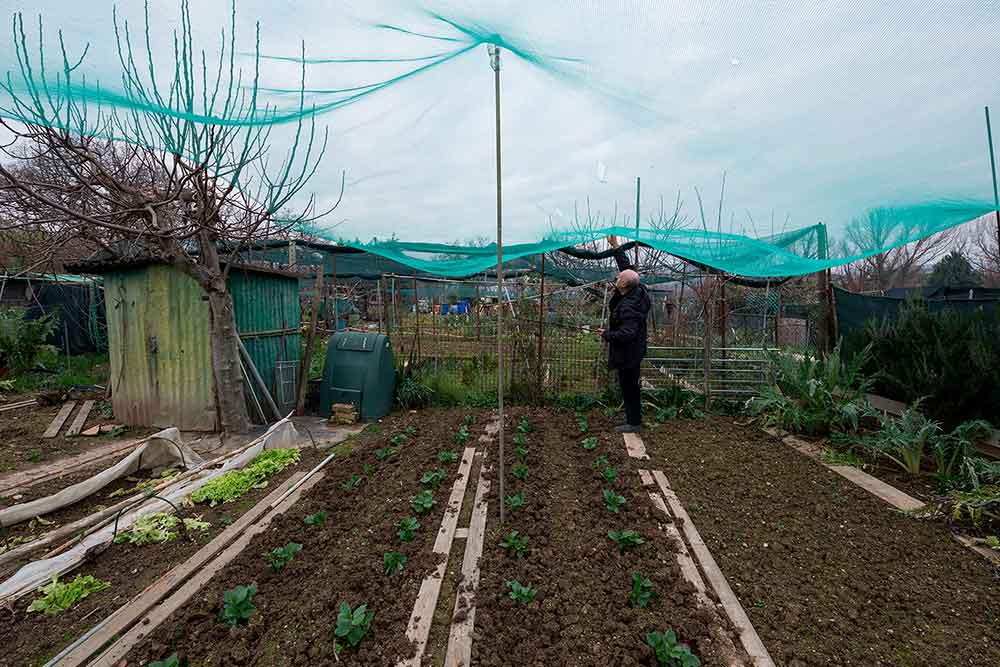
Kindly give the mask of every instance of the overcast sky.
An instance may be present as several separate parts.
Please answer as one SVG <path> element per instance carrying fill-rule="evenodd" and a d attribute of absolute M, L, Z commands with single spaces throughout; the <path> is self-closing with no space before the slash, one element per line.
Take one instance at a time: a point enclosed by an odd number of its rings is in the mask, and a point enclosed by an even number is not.
<path fill-rule="evenodd" d="M 714 227 L 722 178 L 726 173 L 724 228 L 761 234 L 782 230 L 826 221 L 834 232 L 869 206 L 943 198 L 992 199 L 983 107 L 993 105 L 1000 126 L 1000 20 L 993 1 L 887 3 L 881 0 L 766 2 L 523 2 L 428 3 L 244 0 L 237 5 L 239 48 L 253 51 L 254 22 L 260 20 L 262 54 L 297 57 L 303 40 L 309 58 L 421 58 L 463 47 L 462 43 L 422 38 L 375 26 L 390 24 L 423 33 L 462 39 L 464 34 L 429 15 L 427 9 L 534 50 L 555 70 L 504 52 L 502 77 L 505 238 L 514 241 L 536 240 L 550 227 L 568 227 L 575 204 L 609 216 L 617 201 L 620 217 L 635 210 L 635 176 L 641 176 L 643 215 L 681 195 L 688 215 L 697 216 L 696 187 L 700 189 Z M 348 183 L 342 204 L 328 219 L 346 237 L 450 241 L 495 236 L 493 81 L 485 46 L 480 47 L 317 118 L 330 131 L 331 145 L 309 189 L 326 203 L 336 199 L 343 169 Z M 88 72 L 113 82 L 117 68 L 109 1 L 6 0 L 3 7 L 43 16 L 50 53 L 59 27 L 72 54 L 89 41 Z M 323 63 L 308 66 L 307 87 L 317 89 L 352 87 L 382 81 L 430 61 L 400 63 Z M 228 17 L 228 2 L 200 0 L 191 9 L 198 45 L 213 54 Z M 151 0 L 156 56 L 167 66 L 180 3 Z M 270 88 L 296 88 L 296 64 L 265 60 L 260 83 Z M 124 0 L 117 5 L 137 30 L 141 22 L 141 2 Z M 275 156 L 287 149 L 288 127 L 274 132 Z M 14 66 L 9 38 L 0 41 L 4 70 Z M 332 98 L 317 94 L 310 101 L 323 104 Z"/>

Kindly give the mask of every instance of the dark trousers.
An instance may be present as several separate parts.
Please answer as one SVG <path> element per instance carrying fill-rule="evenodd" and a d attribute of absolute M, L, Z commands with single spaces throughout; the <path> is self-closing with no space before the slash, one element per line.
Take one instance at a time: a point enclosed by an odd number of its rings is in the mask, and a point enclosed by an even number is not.
<path fill-rule="evenodd" d="M 630 425 L 637 426 L 641 424 L 640 367 L 631 367 L 629 368 L 619 368 L 618 373 L 619 381 L 624 403 L 626 423 Z"/>

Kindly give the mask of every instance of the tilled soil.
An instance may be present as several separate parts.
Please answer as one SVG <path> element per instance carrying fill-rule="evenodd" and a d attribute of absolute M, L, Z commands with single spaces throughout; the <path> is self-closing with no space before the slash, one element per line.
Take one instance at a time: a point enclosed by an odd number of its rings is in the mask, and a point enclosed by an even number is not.
<path fill-rule="evenodd" d="M 534 411 L 515 414 L 507 430 L 512 433 L 520 414 L 526 414 L 534 430 L 528 434 L 528 477 L 523 483 L 510 474 L 516 458 L 508 445 L 506 494 L 525 493 L 526 507 L 508 512 L 507 525 L 499 526 L 496 509 L 500 499 L 495 480 L 489 496 L 490 514 L 481 566 L 473 645 L 473 664 L 490 667 L 518 666 L 654 665 L 656 660 L 644 641 L 647 631 L 674 629 L 680 641 L 688 644 L 705 666 L 722 665 L 724 650 L 715 639 L 720 633 L 739 646 L 736 636 L 714 609 L 700 605 L 693 587 L 683 579 L 676 558 L 676 545 L 661 529 L 665 517 L 655 510 L 637 475 L 637 466 L 626 455 L 622 440 L 596 412 L 589 416 L 590 432 L 581 434 L 572 413 Z M 645 610 L 628 606 L 632 572 L 638 571 L 651 580 L 656 596 Z M 607 535 L 609 530 L 636 529 L 647 542 L 622 554 Z M 519 561 L 499 544 L 510 529 L 529 537 L 527 556 Z M 534 601 L 524 604 L 510 599 L 505 582 L 512 580 L 538 589 Z M 627 500 L 617 515 L 605 509 L 601 490 L 613 489 Z M 603 454 L 620 475 L 613 485 L 603 480 L 593 462 Z M 589 435 L 599 438 L 598 448 L 588 452 L 580 443 Z"/>
<path fill-rule="evenodd" d="M 706 420 L 669 422 L 643 435 L 653 467 L 661 465 L 777 664 L 791 666 L 842 665 L 901 667 L 1000 666 L 1000 584 L 988 562 L 953 541 L 945 524 L 917 521 L 897 511 L 820 465 L 752 426 L 739 426 L 730 418 L 715 417 Z"/>
<path fill-rule="evenodd" d="M 288 512 L 254 540 L 183 608 L 150 634 L 129 656 L 127 665 L 140 665 L 178 653 L 183 662 L 201 667 L 251 664 L 263 667 L 294 665 L 390 665 L 414 652 L 404 634 L 421 582 L 440 562 L 432 548 L 460 462 L 440 464 L 437 454 L 447 449 L 461 455 L 462 447 L 452 439 L 466 412 L 461 410 L 430 410 L 387 417 L 376 434 L 370 429 L 356 439 L 352 453 L 334 460 L 326 469 L 326 476 Z M 354 608 L 363 603 L 376 613 L 369 632 L 356 649 L 345 647 L 337 663 L 334 657 L 334 631 L 340 602 L 347 602 Z M 421 474 L 442 467 L 448 474 L 434 494 L 435 506 L 430 513 L 419 517 L 420 527 L 413 542 L 404 543 L 397 537 L 399 519 L 414 515 L 410 499 L 419 491 Z M 230 628 L 220 620 L 223 592 L 238 585 L 257 585 L 256 611 L 246 626 Z M 293 541 L 304 548 L 284 570 L 275 573 L 263 559 L 264 553 Z M 373 455 L 376 449 L 390 447 L 390 438 L 412 425 L 418 431 L 382 463 Z M 398 550 L 408 559 L 402 572 L 390 577 L 383 574 L 383 553 Z M 329 513 L 323 526 L 306 527 L 303 517 L 322 510 Z M 341 487 L 354 473 L 365 478 L 353 492 Z M 483 417 L 470 428 L 469 447 L 483 430 Z"/>
<path fill-rule="evenodd" d="M 0 652 L 0 667 L 34 667 L 42 664 L 159 578 L 174 566 L 184 561 L 294 473 L 306 470 L 320 460 L 325 453 L 311 449 L 303 449 L 300 462 L 269 478 L 266 487 L 252 490 L 237 500 L 211 508 L 207 505 L 198 505 L 185 511 L 185 516 L 196 516 L 211 524 L 209 531 L 192 533 L 192 542 L 179 538 L 164 543 L 135 546 L 127 544 L 113 544 L 64 578 L 70 579 L 78 574 L 89 575 L 113 583 L 111 587 L 90 595 L 71 608 L 57 615 L 49 616 L 37 612 L 29 614 L 25 611 L 36 596 L 30 595 L 19 600 L 12 610 L 0 610 L 0 637 L 4 637 L 4 650 Z"/>

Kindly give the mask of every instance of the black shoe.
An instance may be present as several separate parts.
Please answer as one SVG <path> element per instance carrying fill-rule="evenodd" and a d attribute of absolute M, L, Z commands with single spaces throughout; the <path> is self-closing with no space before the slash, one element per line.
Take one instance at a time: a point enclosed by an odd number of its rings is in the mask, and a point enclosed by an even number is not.
<path fill-rule="evenodd" d="M 637 433 L 641 432 L 641 425 L 623 424 L 615 427 L 616 432 L 623 433 Z"/>

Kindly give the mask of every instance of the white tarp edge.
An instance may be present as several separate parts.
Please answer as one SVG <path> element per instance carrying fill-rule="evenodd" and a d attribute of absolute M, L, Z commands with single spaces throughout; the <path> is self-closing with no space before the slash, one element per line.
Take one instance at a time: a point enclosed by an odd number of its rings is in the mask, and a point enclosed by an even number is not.
<path fill-rule="evenodd" d="M 99 549 L 113 539 L 114 527 L 112 523 L 87 536 L 68 550 L 51 558 L 27 563 L 0 586 L 0 604 L 17 599 L 48 583 L 55 577 L 70 571 L 83 562 L 87 554 Z M 221 468 L 209 470 L 186 480 L 181 484 L 164 489 L 159 495 L 178 505 L 189 495 L 209 481 L 231 470 L 243 468 L 266 449 L 297 447 L 299 442 L 299 434 L 287 418 L 276 423 L 250 447 L 226 462 Z M 151 498 L 141 506 L 122 515 L 118 522 L 118 532 L 129 530 L 139 517 L 159 512 L 172 512 L 174 507 L 162 500 Z"/>
<path fill-rule="evenodd" d="M 195 468 L 203 464 L 203 459 L 181 440 L 179 429 L 171 427 L 152 435 L 118 463 L 85 480 L 65 488 L 55 494 L 16 505 L 0 510 L 0 526 L 11 526 L 38 516 L 50 513 L 73 504 L 99 491 L 112 482 L 141 470 L 180 465 L 186 468 Z"/>

